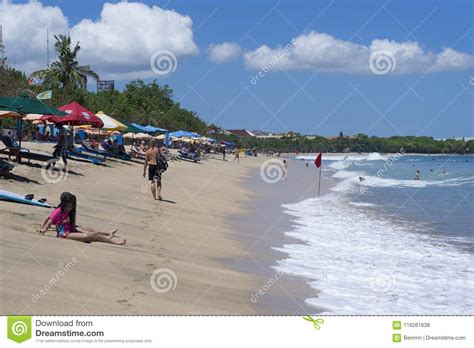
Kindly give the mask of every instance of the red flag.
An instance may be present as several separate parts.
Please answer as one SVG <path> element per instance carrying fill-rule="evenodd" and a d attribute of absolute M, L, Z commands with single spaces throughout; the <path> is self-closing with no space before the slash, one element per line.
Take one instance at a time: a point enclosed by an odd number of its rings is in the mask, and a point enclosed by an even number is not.
<path fill-rule="evenodd" d="M 320 168 L 321 167 L 322 157 L 322 151 L 317 157 L 314 162 L 317 168 Z"/>

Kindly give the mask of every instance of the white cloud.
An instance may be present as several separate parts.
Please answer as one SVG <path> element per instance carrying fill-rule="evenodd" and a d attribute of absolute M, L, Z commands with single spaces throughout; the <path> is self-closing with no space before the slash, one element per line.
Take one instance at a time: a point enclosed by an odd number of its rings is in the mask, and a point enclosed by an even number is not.
<path fill-rule="evenodd" d="M 384 51 L 395 58 L 393 73 L 413 73 L 431 71 L 460 70 L 469 68 L 474 66 L 474 56 L 469 54 L 456 51 L 450 48 L 445 48 L 439 53 L 426 51 L 416 42 L 398 42 L 385 39 L 381 40 L 373 40 L 369 46 L 357 44 L 347 41 L 337 39 L 330 35 L 323 33 L 312 32 L 299 36 L 284 47 L 271 48 L 265 45 L 259 47 L 253 51 L 249 51 L 244 54 L 244 61 L 247 68 L 254 70 L 270 70 L 274 68 L 288 70 L 307 70 L 329 72 L 356 73 L 370 73 L 369 62 L 373 52 Z"/>
<path fill-rule="evenodd" d="M 224 42 L 221 44 L 210 44 L 208 48 L 209 59 L 215 63 L 219 63 L 229 61 L 238 58 L 241 54 L 241 50 L 240 46 L 236 43 L 232 42 Z"/>
<path fill-rule="evenodd" d="M 172 10 L 165 10 L 156 6 L 150 7 L 141 3 L 132 3 L 123 2 L 115 4 L 105 3 L 99 20 L 94 22 L 85 18 L 71 29 L 71 36 L 73 40 L 79 40 L 81 44 L 81 57 L 84 61 L 94 63 L 95 67 L 106 72 L 116 74 L 127 73 L 130 77 L 135 71 L 139 76 L 145 73 L 154 74 L 150 69 L 150 57 L 158 50 L 168 50 L 178 57 L 194 55 L 198 54 L 198 49 L 193 40 L 192 21 L 190 17 L 182 15 Z"/>
<path fill-rule="evenodd" d="M 25 4 L 15 4 L 4 0 L 0 5 L 0 22 L 3 26 L 4 39 L 10 64 L 14 61 L 16 66 L 29 72 L 45 66 L 46 57 L 46 28 L 49 28 L 51 35 L 50 46 L 51 56 L 54 57 L 52 35 L 70 33 L 73 42 L 79 41 L 81 48 L 79 56 L 80 64 L 89 64 L 103 78 L 142 78 L 156 76 L 150 68 L 150 58 L 157 50 L 170 50 L 178 59 L 178 66 L 180 57 L 197 55 L 199 50 L 193 40 L 192 22 L 191 18 L 170 10 L 165 10 L 157 6 L 148 6 L 142 3 L 122 2 L 113 4 L 105 2 L 99 20 L 84 19 L 72 27 L 68 25 L 68 21 L 59 7 L 45 6 L 35 0 L 31 0 Z"/>
<path fill-rule="evenodd" d="M 29 72 L 40 68 L 46 66 L 46 45 L 47 27 L 51 33 L 61 34 L 67 33 L 69 23 L 59 7 L 45 6 L 36 1 L 31 1 L 26 4 L 14 4 L 5 0 L 0 3 L 0 24 L 3 30 L 3 39 L 8 63 Z M 51 56 L 55 55 L 51 51 Z"/>

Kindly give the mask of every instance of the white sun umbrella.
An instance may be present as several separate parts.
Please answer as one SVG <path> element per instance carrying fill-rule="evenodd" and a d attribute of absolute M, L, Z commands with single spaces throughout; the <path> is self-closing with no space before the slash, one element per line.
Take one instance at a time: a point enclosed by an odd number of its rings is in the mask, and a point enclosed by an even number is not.
<path fill-rule="evenodd" d="M 36 121 L 38 120 L 43 116 L 45 115 L 41 114 L 27 114 L 24 118 L 23 116 L 23 120 L 28 121 Z"/>
<path fill-rule="evenodd" d="M 103 121 L 104 125 L 102 129 L 106 130 L 117 131 L 125 131 L 128 127 L 123 124 L 117 120 L 107 115 L 101 111 L 100 111 L 96 113 L 96 117 L 97 116 Z"/>
<path fill-rule="evenodd" d="M 148 134 L 144 133 L 137 133 L 136 135 L 135 133 L 135 138 L 142 139 L 146 139 L 150 137 Z"/>

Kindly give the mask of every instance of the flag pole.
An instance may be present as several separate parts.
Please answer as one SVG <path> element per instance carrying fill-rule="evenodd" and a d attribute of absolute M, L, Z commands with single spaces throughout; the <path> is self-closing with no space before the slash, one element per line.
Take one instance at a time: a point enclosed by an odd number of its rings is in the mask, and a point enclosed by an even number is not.
<path fill-rule="evenodd" d="M 323 166 L 320 166 L 319 170 L 319 174 L 318 189 L 318 197 L 320 196 L 320 192 L 321 176 L 321 167 Z"/>
<path fill-rule="evenodd" d="M 314 161 L 315 166 L 319 169 L 319 173 L 318 188 L 318 198 L 320 195 L 320 188 L 321 180 L 322 162 L 322 152 L 320 152 Z"/>

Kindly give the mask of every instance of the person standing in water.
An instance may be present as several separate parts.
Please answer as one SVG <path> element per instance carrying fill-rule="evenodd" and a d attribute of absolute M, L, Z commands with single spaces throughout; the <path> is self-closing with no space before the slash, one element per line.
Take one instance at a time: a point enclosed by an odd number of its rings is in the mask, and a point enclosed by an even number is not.
<path fill-rule="evenodd" d="M 418 169 L 416 172 L 415 180 L 420 180 L 420 172 Z"/>
<path fill-rule="evenodd" d="M 284 162 L 283 163 L 284 175 L 282 180 L 284 181 L 287 180 L 288 172 L 288 163 L 286 159 L 282 161 Z"/>

